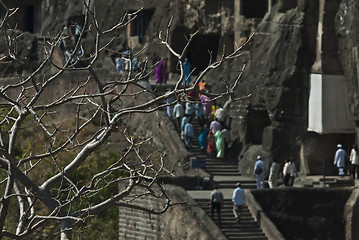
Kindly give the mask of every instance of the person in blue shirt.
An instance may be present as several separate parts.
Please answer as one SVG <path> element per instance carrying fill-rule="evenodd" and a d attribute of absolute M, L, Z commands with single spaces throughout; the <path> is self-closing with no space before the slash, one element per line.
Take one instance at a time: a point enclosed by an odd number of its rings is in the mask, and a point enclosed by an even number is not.
<path fill-rule="evenodd" d="M 237 188 L 234 190 L 232 198 L 232 201 L 234 205 L 233 208 L 233 213 L 235 218 L 238 223 L 240 222 L 240 216 L 244 206 L 246 202 L 245 197 L 245 193 L 243 189 L 241 187 L 241 183 L 238 182 L 236 185 Z"/>
<path fill-rule="evenodd" d="M 256 177 L 257 187 L 257 189 L 263 189 L 264 187 L 264 177 L 265 171 L 266 169 L 265 164 L 261 157 L 261 156 L 258 155 L 257 158 L 257 160 L 255 164 L 253 173 Z"/>
<path fill-rule="evenodd" d="M 209 132 L 209 129 L 206 124 L 204 126 L 205 130 L 200 134 L 198 138 L 198 142 L 199 146 L 202 151 L 206 151 L 207 147 L 207 140 Z"/>
<path fill-rule="evenodd" d="M 194 128 L 192 124 L 191 125 L 191 121 L 189 121 L 189 122 L 185 124 L 184 131 L 185 144 L 188 149 L 190 149 L 192 146 L 192 139 L 194 136 Z"/>
<path fill-rule="evenodd" d="M 185 85 L 189 85 L 191 81 L 191 64 L 188 59 L 187 57 L 183 63 L 184 74 L 184 78 L 182 84 Z"/>

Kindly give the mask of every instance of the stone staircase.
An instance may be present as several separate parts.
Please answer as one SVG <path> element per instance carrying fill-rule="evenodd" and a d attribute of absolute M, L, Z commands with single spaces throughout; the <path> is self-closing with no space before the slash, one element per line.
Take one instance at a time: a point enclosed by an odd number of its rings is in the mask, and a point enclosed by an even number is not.
<path fill-rule="evenodd" d="M 206 160 L 206 166 L 205 171 L 211 175 L 215 185 L 216 185 L 220 188 L 227 188 L 234 189 L 237 182 L 241 182 L 243 188 L 248 189 L 256 189 L 256 180 L 242 177 L 238 168 L 238 164 L 237 160 L 233 157 L 226 157 L 223 159 L 219 159 L 214 156 L 210 156 L 205 152 L 200 149 L 198 145 L 198 137 L 200 133 L 200 126 L 196 118 L 192 122 L 195 129 L 195 135 L 193 139 L 193 147 L 189 150 L 191 154 L 191 158 L 197 158 Z M 176 125 L 175 119 L 172 118 L 172 122 Z"/>
<path fill-rule="evenodd" d="M 265 235 L 260 228 L 257 223 L 252 216 L 248 208 L 244 207 L 241 217 L 241 222 L 237 223 L 233 216 L 232 207 L 233 205 L 231 200 L 227 199 L 224 203 L 224 207 L 222 208 L 221 215 L 221 226 L 219 226 L 226 238 L 230 240 L 263 240 L 267 239 Z M 209 199 L 196 199 L 196 201 L 200 207 L 204 209 L 209 216 L 211 215 L 209 205 Z M 217 216 L 215 212 L 214 217 L 214 221 L 218 224 L 217 220 Z"/>
<path fill-rule="evenodd" d="M 221 212 L 222 223 L 220 227 L 217 221 L 214 221 L 222 231 L 228 240 L 258 240 L 267 239 L 265 235 L 255 220 L 246 205 L 243 210 L 240 223 L 237 223 L 234 218 L 232 209 L 233 205 L 230 194 L 234 189 L 237 182 L 241 181 L 242 188 L 249 189 L 256 189 L 256 183 L 254 179 L 246 178 L 242 177 L 239 171 L 237 160 L 233 157 L 226 157 L 223 159 L 218 159 L 214 156 L 210 156 L 199 148 L 198 143 L 198 137 L 200 133 L 200 125 L 195 117 L 191 122 L 195 129 L 195 135 L 192 140 L 193 146 L 190 150 L 191 158 L 206 159 L 206 166 L 205 171 L 211 175 L 214 184 L 218 186 L 219 190 L 226 192 L 224 207 Z M 201 208 L 210 216 L 209 201 L 209 195 L 207 190 L 206 193 L 201 194 L 197 197 L 192 196 Z M 163 94 L 169 88 L 164 85 L 156 85 L 152 86 L 157 94 Z M 177 125 L 176 119 L 171 118 L 172 122 L 177 130 L 178 134 L 180 134 L 180 130 Z M 188 163 L 186 167 L 190 168 L 190 163 Z M 215 213 L 215 219 L 217 217 Z"/>
<path fill-rule="evenodd" d="M 194 145 L 190 150 L 192 157 L 201 158 L 206 159 L 206 171 L 213 177 L 214 184 L 218 186 L 219 190 L 228 192 L 228 191 L 232 192 L 234 190 L 236 183 L 240 181 L 243 188 L 250 189 L 256 189 L 256 180 L 243 178 L 239 171 L 237 162 L 234 158 L 228 157 L 221 160 L 214 157 L 210 157 L 206 153 L 201 151 L 198 146 L 198 136 L 199 131 L 196 131 L 193 143 Z M 217 225 L 222 231 L 228 240 L 258 240 L 267 239 L 265 235 L 260 228 L 247 207 L 244 207 L 241 218 L 241 222 L 237 223 L 234 217 L 232 209 L 234 207 L 230 197 L 225 200 L 224 207 L 221 212 L 221 226 L 215 221 Z M 209 201 L 209 194 L 205 194 L 205 198 L 197 197 L 195 199 L 199 206 L 210 216 Z M 201 128 L 195 119 L 192 123 L 196 129 Z M 216 219 L 216 213 L 214 218 Z"/>

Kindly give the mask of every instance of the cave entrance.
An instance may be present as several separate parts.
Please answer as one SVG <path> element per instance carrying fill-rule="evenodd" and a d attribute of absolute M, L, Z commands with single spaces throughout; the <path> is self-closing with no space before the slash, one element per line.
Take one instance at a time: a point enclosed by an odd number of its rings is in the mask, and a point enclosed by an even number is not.
<path fill-rule="evenodd" d="M 139 43 L 143 43 L 143 39 L 145 35 L 153 14 L 154 14 L 155 9 L 145 9 L 137 14 L 137 17 L 131 21 L 130 26 L 130 36 L 132 37 L 136 36 L 138 37 L 138 41 Z"/>
<path fill-rule="evenodd" d="M 178 53 L 182 52 L 182 51 L 186 44 L 186 30 L 184 26 L 178 26 L 172 31 L 171 40 L 171 45 L 176 52 Z M 177 57 L 172 54 L 171 54 L 169 59 L 170 61 L 169 68 L 170 66 L 170 72 L 174 72 L 178 73 L 179 70 L 178 61 Z"/>
<path fill-rule="evenodd" d="M 247 142 L 254 144 L 262 144 L 262 138 L 264 129 L 271 124 L 268 114 L 267 110 L 263 109 L 253 109 L 249 111 L 248 116 L 247 140 Z"/>
<path fill-rule="evenodd" d="M 192 68 L 193 70 L 195 67 L 194 75 L 198 74 L 199 72 L 204 70 L 208 65 L 210 60 L 210 52 L 212 55 L 212 60 L 216 60 L 218 49 L 220 37 L 219 35 L 196 35 L 193 39 L 188 48 L 186 56 L 189 60 L 191 62 Z"/>
<path fill-rule="evenodd" d="M 15 29 L 16 28 L 22 31 L 31 32 L 29 33 L 34 33 L 38 32 L 41 26 L 41 0 L 30 0 L 26 1 L 14 0 L 3 0 L 4 4 L 9 8 L 13 8 L 18 7 L 18 11 L 8 20 L 8 26 Z M 0 4 L 0 16 L 3 17 L 6 11 Z"/>
<path fill-rule="evenodd" d="M 242 0 L 242 11 L 241 15 L 243 15 L 247 18 L 263 18 L 266 13 L 268 9 L 268 0 Z"/>
<path fill-rule="evenodd" d="M 35 7 L 32 5 L 27 5 L 29 6 L 25 6 L 24 17 L 24 29 L 22 30 L 32 33 L 34 33 L 34 29 L 35 15 Z"/>

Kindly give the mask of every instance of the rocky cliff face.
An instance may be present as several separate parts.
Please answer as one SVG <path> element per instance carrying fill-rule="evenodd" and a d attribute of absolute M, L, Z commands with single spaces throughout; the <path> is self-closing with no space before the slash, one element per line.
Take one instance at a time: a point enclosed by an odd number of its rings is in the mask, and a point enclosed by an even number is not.
<path fill-rule="evenodd" d="M 222 46 L 226 45 L 225 52 L 233 48 L 236 40 L 243 42 L 253 30 L 257 33 L 245 50 L 243 57 L 229 62 L 221 69 L 211 72 L 206 79 L 212 86 L 212 91 L 220 91 L 226 88 L 221 79 L 232 82 L 236 79 L 244 63 L 248 63 L 246 69 L 235 91 L 237 97 L 243 97 L 251 93 L 251 97 L 241 101 L 232 103 L 230 113 L 232 120 L 231 132 L 233 141 L 233 149 L 239 149 L 238 156 L 243 174 L 250 174 L 257 153 L 263 155 L 269 165 L 273 157 L 281 161 L 288 156 L 293 156 L 298 160 L 303 142 L 310 142 L 313 138 L 313 134 L 307 131 L 308 119 L 309 77 L 313 70 L 317 59 L 317 38 L 320 4 L 324 2 L 332 9 L 338 9 L 336 20 L 336 33 L 339 39 L 339 47 L 342 65 L 349 85 L 351 108 L 357 127 L 359 126 L 359 95 L 357 61 L 358 29 L 357 25 L 358 3 L 353 0 L 339 0 L 322 1 L 300 0 L 277 0 L 263 19 L 252 13 L 243 13 L 238 8 L 240 1 L 190 0 L 165 1 L 113 0 L 104 2 L 92 1 L 90 8 L 95 11 L 101 29 L 108 29 L 110 22 L 116 21 L 126 12 L 131 12 L 143 7 L 143 14 L 148 17 L 148 25 L 140 35 L 130 35 L 132 30 L 126 29 L 117 35 L 109 35 L 108 39 L 115 38 L 111 47 L 116 51 L 122 51 L 130 46 L 135 49 L 145 46 L 142 57 L 148 57 L 152 64 L 158 57 L 168 57 L 171 71 L 176 72 L 177 61 L 159 43 L 156 37 L 160 31 L 164 32 L 171 16 L 173 18 L 170 30 L 170 43 L 177 52 L 184 47 L 187 35 L 199 29 L 198 34 L 188 49 L 186 56 L 191 58 L 198 72 L 208 63 L 207 49 L 213 50 L 214 56 L 222 55 Z M 58 1 L 50 4 L 43 1 L 44 17 L 40 33 L 53 35 L 62 29 L 63 25 L 71 25 L 75 21 L 83 19 L 83 8 L 80 1 L 64 2 Z M 99 58 L 99 66 L 113 68 L 113 52 L 105 52 Z M 92 40 L 89 33 L 82 43 L 86 53 L 92 51 Z M 341 70 L 340 63 L 329 58 L 327 62 L 332 62 L 331 68 Z M 335 12 L 325 12 L 327 19 L 334 22 Z M 6 75 L 15 69 L 7 69 L 2 72 Z M 330 37 L 336 46 L 334 33 Z M 331 151 L 326 158 L 331 161 Z M 316 162 L 316 157 L 309 161 Z M 218 102 L 223 104 L 225 100 Z"/>
<path fill-rule="evenodd" d="M 359 124 L 359 77 L 358 79 L 359 73 L 358 65 L 359 59 L 358 51 L 359 39 L 359 30 L 358 26 L 359 22 L 359 3 L 354 0 L 343 0 L 340 5 L 336 18 L 336 30 L 339 41 L 339 45 L 341 61 L 344 71 L 345 76 L 348 82 L 350 102 L 351 106 L 351 110 L 355 124 L 355 125 L 358 130 Z M 358 134 L 356 138 L 358 141 Z"/>
<path fill-rule="evenodd" d="M 288 155 L 299 154 L 301 140 L 305 138 L 307 125 L 308 78 L 315 58 L 315 41 L 318 16 L 318 3 L 311 1 L 278 1 L 270 13 L 266 15 L 257 28 L 257 32 L 252 41 L 249 53 L 249 62 L 237 91 L 238 96 L 251 94 L 250 98 L 243 102 L 241 106 L 233 104 L 234 109 L 243 117 L 238 118 L 234 112 L 232 130 L 233 135 L 242 137 L 237 141 L 244 143 L 240 158 L 241 169 L 245 169 L 244 173 L 251 174 L 254 158 L 259 154 L 263 155 L 269 165 L 273 157 L 281 161 Z"/>
<path fill-rule="evenodd" d="M 241 150 L 239 156 L 241 173 L 251 175 L 256 155 L 261 154 L 267 162 L 268 167 L 274 157 L 281 162 L 288 156 L 292 156 L 296 159 L 305 159 L 303 163 L 308 164 L 309 173 L 322 173 L 322 162 L 326 162 L 328 173 L 333 174 L 332 161 L 336 144 L 339 138 L 335 135 L 320 135 L 307 131 L 308 125 L 308 104 L 310 84 L 310 73 L 324 74 L 330 72 L 341 73 L 343 67 L 348 84 L 352 113 L 358 127 L 358 112 L 357 41 L 357 24 L 358 7 L 355 1 L 294 1 L 277 1 L 271 10 L 262 20 L 256 30 L 256 34 L 250 44 L 248 55 L 248 64 L 244 74 L 236 90 L 236 96 L 245 96 L 251 93 L 251 97 L 238 103 L 234 102 L 230 113 L 233 119 L 231 129 L 236 148 Z M 216 89 L 224 89 L 224 85 L 219 83 L 219 76 L 230 81 L 235 79 L 235 71 L 229 72 L 228 70 L 238 70 L 243 64 L 239 58 L 227 66 L 219 73 L 214 74 L 212 83 Z M 323 46 L 319 50 L 317 41 L 318 27 L 322 24 Z M 337 56 L 337 40 L 334 30 L 335 15 L 337 11 L 336 23 L 340 49 L 341 63 Z M 324 22 L 320 22 L 320 6 L 324 6 L 323 16 Z M 316 65 L 320 57 L 320 67 Z"/>

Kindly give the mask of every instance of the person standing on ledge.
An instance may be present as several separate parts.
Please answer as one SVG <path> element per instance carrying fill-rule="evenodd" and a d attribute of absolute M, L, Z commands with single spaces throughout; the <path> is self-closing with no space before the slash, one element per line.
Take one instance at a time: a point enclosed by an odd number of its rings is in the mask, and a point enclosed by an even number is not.
<path fill-rule="evenodd" d="M 285 163 L 283 169 L 283 183 L 285 186 L 289 186 L 289 183 L 291 171 L 291 166 L 289 158 L 287 158 L 286 160 L 285 158 Z"/>
<path fill-rule="evenodd" d="M 338 169 L 339 175 L 339 176 L 344 177 L 344 172 L 346 156 L 347 155 L 345 150 L 343 148 L 341 144 L 338 144 L 337 147 L 338 149 L 335 154 L 334 161 L 334 165 L 336 165 Z"/>
<path fill-rule="evenodd" d="M 265 164 L 260 155 L 258 155 L 257 158 L 257 160 L 255 164 L 253 172 L 256 177 L 257 187 L 257 189 L 263 189 L 264 187 L 264 177 L 265 171 L 266 169 Z"/>
<path fill-rule="evenodd" d="M 278 176 L 279 168 L 279 164 L 278 164 L 276 159 L 273 159 L 273 162 L 271 166 L 269 175 L 268 179 L 268 183 L 270 188 L 276 188 L 278 183 Z"/>
<path fill-rule="evenodd" d="M 352 175 L 354 180 L 355 178 L 355 173 L 357 173 L 357 180 L 359 177 L 359 163 L 358 152 L 358 148 L 356 144 L 354 144 L 351 151 L 350 158 L 350 162 L 352 166 Z"/>

